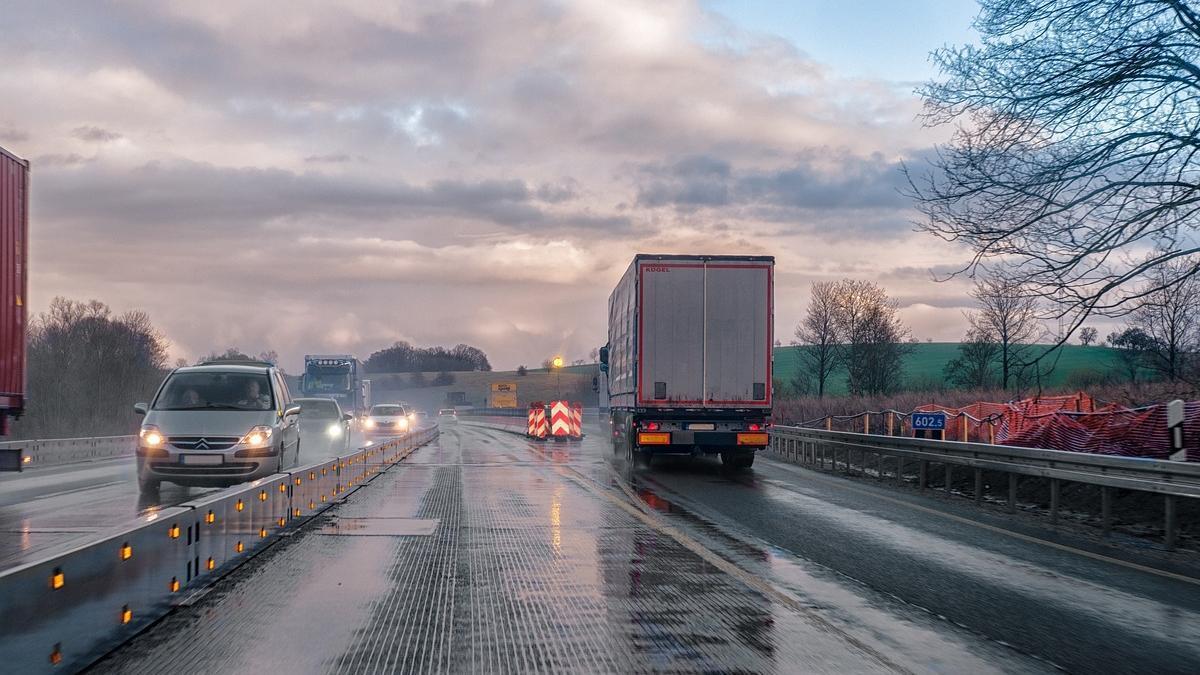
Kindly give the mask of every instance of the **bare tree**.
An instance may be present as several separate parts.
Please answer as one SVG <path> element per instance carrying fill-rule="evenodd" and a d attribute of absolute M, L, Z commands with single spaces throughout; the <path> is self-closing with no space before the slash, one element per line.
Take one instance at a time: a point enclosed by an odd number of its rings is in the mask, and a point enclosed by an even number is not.
<path fill-rule="evenodd" d="M 982 44 L 942 49 L 933 55 L 945 78 L 923 88 L 928 125 L 955 124 L 953 139 L 933 155 L 928 175 L 906 170 L 927 231 L 971 247 L 974 255 L 964 272 L 990 260 L 1003 262 L 1011 279 L 1044 299 L 1046 314 L 1064 321 L 1063 341 L 1093 312 L 1121 311 L 1145 292 L 1136 282 L 1169 262 L 1200 251 L 1196 231 L 1200 162 L 1200 13 L 1186 0 L 982 0 L 976 24 Z M 1195 262 L 1155 276 L 1158 288 L 1172 288 L 1200 270 Z M 1154 248 L 1156 254 L 1139 258 L 1139 251 Z"/>
<path fill-rule="evenodd" d="M 1191 379 L 1192 364 L 1200 347 L 1200 282 L 1197 277 L 1189 277 L 1169 288 L 1164 287 L 1164 278 L 1177 274 L 1176 265 L 1171 264 L 1155 271 L 1155 276 L 1146 282 L 1150 290 L 1138 302 L 1130 317 L 1130 324 L 1145 333 L 1150 339 L 1145 354 L 1147 367 L 1171 382 Z"/>
<path fill-rule="evenodd" d="M 1083 346 L 1089 346 L 1097 341 L 1098 335 L 1097 329 L 1093 327 L 1083 327 L 1080 331 L 1080 341 Z"/>
<path fill-rule="evenodd" d="M 843 351 L 838 329 L 839 290 L 842 285 L 838 282 L 813 282 L 810 301 L 805 317 L 795 330 L 795 336 L 802 346 L 799 352 L 801 373 L 811 376 L 800 380 L 815 382 L 817 398 L 823 398 L 829 378 L 841 364 Z"/>
<path fill-rule="evenodd" d="M 944 367 L 944 378 L 957 387 L 969 389 L 988 389 L 995 386 L 998 378 L 996 371 L 1000 355 L 1000 347 L 994 335 L 983 332 L 973 325 L 978 322 L 973 315 L 967 318 L 973 326 L 958 347 L 959 355 Z"/>
<path fill-rule="evenodd" d="M 883 395 L 896 391 L 902 384 L 903 357 L 912 349 L 906 342 L 908 332 L 899 319 L 896 305 L 882 288 L 870 282 L 859 280 L 846 280 L 838 283 L 836 289 L 837 305 L 835 319 L 838 332 L 845 344 L 844 361 L 847 372 L 847 387 L 851 395 Z"/>
<path fill-rule="evenodd" d="M 971 294 L 981 305 L 980 311 L 969 319 L 975 336 L 991 338 L 999 347 L 1000 386 L 1006 390 L 1017 383 L 1021 374 L 1033 362 L 1036 355 L 1033 346 L 1042 335 L 1043 331 L 1039 321 L 1037 297 L 1022 284 L 1002 276 L 995 276 L 988 278 L 978 278 Z"/>

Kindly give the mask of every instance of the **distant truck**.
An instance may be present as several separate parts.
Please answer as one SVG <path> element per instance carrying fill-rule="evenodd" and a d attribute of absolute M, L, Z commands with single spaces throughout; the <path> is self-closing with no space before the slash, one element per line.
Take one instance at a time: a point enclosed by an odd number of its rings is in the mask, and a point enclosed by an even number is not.
<path fill-rule="evenodd" d="M 648 466 L 654 454 L 719 454 L 724 465 L 737 470 L 752 467 L 755 451 L 767 446 L 772 402 L 773 288 L 773 256 L 637 255 L 609 298 L 609 342 L 601 351 L 601 368 L 606 374 L 609 411 L 615 450 L 635 462 Z"/>
<path fill-rule="evenodd" d="M 304 397 L 325 397 L 335 399 L 344 411 L 362 415 L 369 407 L 368 399 L 369 395 L 360 378 L 361 367 L 357 359 L 350 355 L 305 355 L 304 373 L 301 380 L 301 391 Z"/>
<path fill-rule="evenodd" d="M 21 417 L 25 404 L 26 371 L 25 347 L 27 311 L 29 163 L 0 147 L 0 435 L 7 435 L 10 419 Z"/>

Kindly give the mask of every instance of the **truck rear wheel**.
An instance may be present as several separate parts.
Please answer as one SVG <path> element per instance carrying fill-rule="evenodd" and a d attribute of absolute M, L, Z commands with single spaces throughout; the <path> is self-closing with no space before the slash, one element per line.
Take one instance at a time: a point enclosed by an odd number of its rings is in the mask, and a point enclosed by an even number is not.
<path fill-rule="evenodd" d="M 727 469 L 733 471 L 743 470 L 752 467 L 754 460 L 754 452 L 748 452 L 724 451 L 720 453 L 723 466 Z"/>

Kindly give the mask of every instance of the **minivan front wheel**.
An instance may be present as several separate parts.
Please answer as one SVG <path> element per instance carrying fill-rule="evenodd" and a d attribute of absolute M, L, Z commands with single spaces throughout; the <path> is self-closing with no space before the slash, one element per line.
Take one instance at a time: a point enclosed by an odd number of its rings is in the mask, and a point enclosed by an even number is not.
<path fill-rule="evenodd" d="M 138 480 L 139 491 L 143 494 L 155 494 L 159 492 L 161 481 L 159 480 L 150 478 L 143 475 L 139 475 Z"/>

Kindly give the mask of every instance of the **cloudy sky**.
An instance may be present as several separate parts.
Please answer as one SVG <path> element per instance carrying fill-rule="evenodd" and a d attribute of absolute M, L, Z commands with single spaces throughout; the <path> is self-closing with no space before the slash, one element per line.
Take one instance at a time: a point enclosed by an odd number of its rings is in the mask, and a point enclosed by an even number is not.
<path fill-rule="evenodd" d="M 947 132 L 920 128 L 914 85 L 934 75 L 925 55 L 937 46 L 971 40 L 972 0 L 661 1 L 393 2 L 370 0 L 259 2 L 167 0 L 39 3 L 5 0 L 0 5 L 6 28 L 0 47 L 0 144 L 34 163 L 31 308 L 43 309 L 54 296 L 107 301 L 116 310 L 145 309 L 171 342 L 173 356 L 188 357 L 233 345 L 251 353 L 274 348 L 293 369 L 304 353 L 348 351 L 364 356 L 401 338 L 422 345 L 468 342 L 486 350 L 497 368 L 536 363 L 555 352 L 578 358 L 605 341 L 607 295 L 635 252 L 773 254 L 777 259 L 777 335 L 787 343 L 814 280 L 851 277 L 875 280 L 892 291 L 916 337 L 955 341 L 963 332 L 964 285 L 931 282 L 931 273 L 962 262 L 964 253 L 913 230 L 914 213 L 898 191 L 900 161 L 916 161 Z"/>

